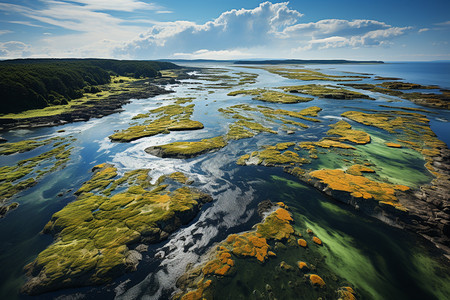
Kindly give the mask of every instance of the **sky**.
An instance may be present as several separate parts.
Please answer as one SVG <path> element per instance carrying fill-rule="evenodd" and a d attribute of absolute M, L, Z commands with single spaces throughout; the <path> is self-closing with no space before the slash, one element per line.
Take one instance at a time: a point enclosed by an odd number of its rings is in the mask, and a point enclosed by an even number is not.
<path fill-rule="evenodd" d="M 212 0 L 163 0 L 0 0 L 0 59 L 36 57 L 52 57 L 138 59 L 341 59 L 361 60 L 416 61 L 450 60 L 450 0 L 445 0 L 375 0 L 297 0 L 288 2 L 241 0 L 216 1 Z"/>

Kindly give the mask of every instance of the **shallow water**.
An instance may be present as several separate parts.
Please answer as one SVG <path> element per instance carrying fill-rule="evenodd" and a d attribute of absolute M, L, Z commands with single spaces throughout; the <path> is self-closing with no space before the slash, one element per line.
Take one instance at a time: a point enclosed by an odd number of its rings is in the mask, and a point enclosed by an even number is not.
<path fill-rule="evenodd" d="M 413 103 L 393 97 L 367 92 L 377 100 L 348 100 L 316 99 L 310 102 L 294 104 L 276 104 L 252 100 L 250 96 L 228 97 L 227 92 L 243 88 L 224 89 L 204 88 L 205 81 L 188 80 L 189 84 L 178 84 L 166 87 L 176 93 L 143 100 L 135 100 L 124 106 L 123 112 L 98 119 L 49 128 L 12 130 L 1 135 L 12 142 L 28 139 L 61 136 L 72 136 L 76 138 L 69 165 L 62 170 L 47 175 L 35 186 L 18 194 L 14 200 L 20 203 L 19 207 L 0 220 L 0 263 L 0 299 L 52 299 L 59 296 L 82 295 L 87 299 L 167 299 L 173 291 L 177 278 L 184 273 L 187 265 L 200 262 L 200 257 L 229 234 L 250 230 L 260 219 L 256 212 L 257 204 L 266 199 L 286 202 L 294 216 L 296 229 L 312 228 L 326 244 L 313 253 L 287 252 L 265 265 L 243 263 L 247 272 L 240 272 L 231 280 L 221 282 L 221 290 L 235 293 L 233 299 L 245 298 L 255 290 L 263 290 L 267 282 L 272 286 L 278 299 L 295 299 L 299 292 L 311 299 L 317 299 L 315 292 L 295 287 L 291 290 L 278 288 L 277 282 L 296 280 L 293 275 L 280 274 L 276 279 L 274 269 L 283 259 L 292 265 L 303 256 L 318 260 L 317 269 L 330 276 L 323 279 L 333 281 L 332 276 L 354 285 L 363 299 L 443 299 L 450 297 L 449 263 L 428 242 L 417 236 L 383 224 L 327 197 L 276 168 L 239 166 L 234 162 L 242 155 L 257 150 L 263 145 L 287 141 L 311 141 L 320 139 L 344 111 L 364 109 L 388 110 L 378 104 L 419 108 Z M 26 281 L 22 269 L 53 241 L 52 236 L 39 234 L 53 214 L 75 199 L 74 193 L 91 175 L 90 171 L 93 166 L 105 162 L 113 163 L 121 173 L 140 168 L 151 168 L 150 175 L 155 180 L 161 175 L 177 171 L 183 172 L 195 181 L 194 186 L 213 195 L 214 202 L 205 206 L 195 220 L 171 235 L 167 241 L 150 246 L 136 272 L 124 275 L 108 285 L 65 290 L 34 297 L 19 295 L 19 288 Z M 216 109 L 241 103 L 293 110 L 314 106 L 324 108 L 319 114 L 320 123 L 301 121 L 311 127 L 289 135 L 280 131 L 278 135 L 262 133 L 253 138 L 230 142 L 226 147 L 216 152 L 189 159 L 162 159 L 146 154 L 143 150 L 148 147 L 178 141 L 190 141 L 226 134 L 228 123 L 233 121 L 220 114 Z M 169 133 L 140 139 L 130 143 L 111 143 L 107 137 L 116 131 L 127 128 L 133 116 L 163 105 L 172 104 L 174 97 L 194 96 L 195 111 L 191 119 L 201 121 L 205 127 L 201 130 Z M 430 175 L 423 166 L 423 159 L 413 151 L 405 151 L 393 158 L 394 148 L 381 154 L 376 146 L 389 139 L 387 134 L 371 127 L 374 142 L 358 149 L 358 155 L 371 157 L 378 168 L 377 172 L 395 183 L 418 186 L 431 180 Z M 450 88 L 449 64 L 394 63 L 381 65 L 323 65 L 311 67 L 332 74 L 348 71 L 404 78 L 408 81 L 421 84 L 437 84 L 445 88 Z M 274 87 L 310 83 L 286 79 L 262 70 L 220 64 L 206 66 L 224 68 L 233 73 L 241 71 L 259 74 L 256 83 L 244 88 Z M 450 145 L 449 112 L 426 108 L 431 127 L 440 139 Z M 44 151 L 42 147 L 26 153 L 0 157 L 0 165 L 9 165 Z M 337 168 L 341 165 L 331 152 L 325 160 L 314 161 L 310 167 Z M 264 286 L 252 275 L 263 273 Z M 353 122 L 354 129 L 368 129 Z M 232 294 L 221 293 L 229 300 Z M 313 82 L 327 84 L 337 84 L 332 82 Z M 404 169 L 410 170 L 407 177 Z M 363 82 L 374 82 L 369 78 Z"/>

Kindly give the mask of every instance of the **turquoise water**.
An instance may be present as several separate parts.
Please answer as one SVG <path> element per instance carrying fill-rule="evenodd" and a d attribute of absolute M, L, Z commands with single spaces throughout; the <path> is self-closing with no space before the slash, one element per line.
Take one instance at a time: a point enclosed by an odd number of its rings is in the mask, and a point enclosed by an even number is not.
<path fill-rule="evenodd" d="M 263 200 L 284 201 L 291 207 L 297 227 L 310 227 L 320 234 L 326 246 L 313 255 L 321 260 L 318 268 L 355 286 L 364 299 L 444 299 L 448 292 L 448 262 L 441 260 L 441 254 L 422 238 L 391 227 L 356 212 L 350 207 L 337 203 L 311 188 L 300 183 L 277 168 L 242 167 L 235 164 L 236 159 L 264 145 L 291 140 L 302 141 L 317 140 L 340 118 L 340 114 L 348 110 L 369 109 L 385 110 L 379 104 L 398 106 L 419 107 L 407 101 L 379 94 L 372 95 L 376 100 L 348 100 L 316 99 L 310 102 L 287 105 L 266 103 L 253 100 L 249 96 L 227 97 L 227 92 L 243 88 L 238 86 L 230 90 L 205 88 L 200 80 L 187 80 L 192 83 L 169 86 L 176 93 L 143 100 L 136 100 L 124 106 L 124 112 L 97 119 L 50 128 L 24 129 L 1 133 L 11 142 L 34 138 L 45 138 L 57 136 L 76 137 L 69 165 L 64 169 L 46 176 L 35 186 L 21 193 L 12 200 L 20 203 L 19 207 L 0 220 L 0 263 L 2 267 L 0 274 L 0 299 L 52 299 L 59 296 L 84 295 L 86 299 L 142 299 L 166 299 L 173 292 L 176 280 L 182 274 L 189 263 L 197 263 L 213 244 L 221 241 L 229 234 L 250 230 L 260 219 L 256 212 L 257 204 Z M 20 295 L 19 288 L 26 280 L 22 269 L 53 241 L 52 236 L 39 234 L 53 214 L 75 199 L 74 193 L 90 176 L 91 167 L 104 162 L 113 163 L 121 172 L 141 168 L 151 168 L 150 175 L 155 179 L 160 175 L 178 171 L 184 172 L 195 181 L 193 185 L 213 195 L 214 202 L 205 206 L 195 220 L 170 236 L 167 241 L 150 247 L 137 271 L 123 276 L 106 286 L 72 289 L 31 297 Z M 219 151 L 187 160 L 157 158 L 143 152 L 146 147 L 178 141 L 192 141 L 224 134 L 230 121 L 216 110 L 220 108 L 242 103 L 297 110 L 316 105 L 324 109 L 319 115 L 320 123 L 304 121 L 310 128 L 296 131 L 292 136 L 280 131 L 278 135 L 260 134 L 254 138 L 234 141 Z M 163 105 L 172 104 L 174 97 L 196 96 L 193 120 L 202 121 L 205 129 L 188 132 L 177 132 L 145 138 L 129 143 L 111 143 L 107 137 L 116 131 L 127 128 L 133 116 Z M 408 81 L 423 84 L 437 84 L 446 88 L 450 87 L 449 64 L 423 63 L 392 63 L 381 65 L 330 65 L 310 66 L 331 74 L 349 71 L 404 78 Z M 259 74 L 256 83 L 244 88 L 274 87 L 307 83 L 283 78 L 265 71 L 221 64 L 206 66 L 226 68 L 231 73 L 242 71 Z M 431 113 L 425 113 L 431 121 L 431 127 L 441 140 L 450 145 L 449 125 L 450 113 L 427 108 Z M 408 177 L 409 183 L 423 183 L 430 179 L 416 157 L 405 155 L 401 161 L 417 171 L 415 176 Z M 260 288 L 255 279 L 243 279 L 237 276 L 235 282 L 223 283 L 224 292 L 239 285 L 243 288 L 236 296 L 245 296 L 247 292 Z M 44 151 L 39 148 L 28 153 L 0 157 L 0 166 L 9 165 Z M 270 275 L 272 265 L 253 268 L 254 274 L 267 270 L 266 280 L 280 293 L 274 279 Z M 294 264 L 294 254 L 286 253 L 285 258 Z M 395 173 L 385 169 L 385 175 L 395 177 Z M 380 165 L 387 158 L 379 156 Z"/>

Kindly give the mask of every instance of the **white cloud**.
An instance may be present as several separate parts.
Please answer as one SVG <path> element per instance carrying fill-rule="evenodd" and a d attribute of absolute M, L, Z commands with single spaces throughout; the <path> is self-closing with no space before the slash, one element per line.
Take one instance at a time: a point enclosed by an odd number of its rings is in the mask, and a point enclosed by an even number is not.
<path fill-rule="evenodd" d="M 165 10 L 159 10 L 155 12 L 158 14 L 169 14 L 173 13 L 173 11 Z"/>
<path fill-rule="evenodd" d="M 353 20 L 329 19 L 306 23 L 300 23 L 303 14 L 288 7 L 288 2 L 278 3 L 265 2 L 253 9 L 234 9 L 223 13 L 217 18 L 203 24 L 197 24 L 192 22 L 180 21 L 155 24 L 137 38 L 114 51 L 116 55 L 143 58 L 150 58 L 177 57 L 181 54 L 185 57 L 198 58 L 202 49 L 207 49 L 212 53 L 221 53 L 218 51 L 232 51 L 238 49 L 245 49 L 256 58 L 255 49 L 259 53 L 276 53 L 280 56 L 287 55 L 293 52 L 344 47 L 368 47 L 388 45 L 392 39 L 407 32 L 412 27 L 394 27 L 381 21 L 359 19 Z M 263 47 L 267 51 L 260 51 Z"/>
<path fill-rule="evenodd" d="M 418 34 L 419 33 L 425 32 L 431 30 L 428 28 L 422 28 L 418 30 Z"/>
<path fill-rule="evenodd" d="M 275 3 L 265 2 L 253 9 L 235 9 L 222 13 L 218 18 L 200 25 L 192 22 L 181 21 L 162 23 L 153 26 L 137 39 L 124 45 L 121 49 L 117 49 L 116 54 L 142 58 L 155 57 L 165 57 L 181 51 L 191 53 L 203 49 L 208 49 L 212 51 L 229 50 L 240 48 L 258 47 L 264 45 L 273 44 L 277 37 L 286 26 L 295 24 L 302 15 L 297 11 L 288 8 L 288 3 Z"/>
<path fill-rule="evenodd" d="M 93 11 L 109 11 L 107 10 L 116 11 L 123 11 L 130 12 L 138 10 L 154 10 L 162 8 L 157 5 L 140 1 L 132 0 L 72 0 L 69 2 L 81 4 L 83 8 Z M 51 5 L 58 4 L 63 4 L 63 1 L 49 0 L 45 0 L 43 1 Z"/>
<path fill-rule="evenodd" d="M 434 25 L 439 26 L 450 26 L 450 20 L 448 21 L 447 21 L 439 23 L 434 24 Z"/>
<path fill-rule="evenodd" d="M 33 45 L 34 56 L 78 57 L 105 57 L 149 59 L 175 57 L 194 58 L 217 58 L 221 59 L 253 57 L 290 57 L 295 52 L 350 47 L 370 47 L 388 45 L 392 39 L 406 33 L 411 27 L 394 27 L 381 21 L 360 19 L 352 20 L 329 19 L 306 23 L 301 23 L 303 14 L 296 10 L 290 9 L 288 2 L 275 3 L 265 2 L 252 9 L 235 9 L 224 12 L 216 18 L 203 24 L 181 20 L 169 22 L 160 22 L 142 18 L 133 20 L 117 17 L 110 11 L 123 11 L 127 12 L 147 10 L 151 10 L 155 13 L 170 13 L 157 5 L 137 0 L 40 0 L 46 5 L 39 9 L 8 3 L 0 3 L 0 10 L 21 15 L 37 22 L 21 21 L 12 21 L 22 25 L 53 27 L 66 29 L 67 35 L 46 35 Z"/>
<path fill-rule="evenodd" d="M 13 32 L 9 30 L 0 30 L 0 35 L 11 33 Z"/>
<path fill-rule="evenodd" d="M 42 28 L 43 26 L 31 23 L 32 22 L 26 21 L 9 21 L 9 23 L 17 24 L 33 27 L 37 27 Z"/>
<path fill-rule="evenodd" d="M 0 9 L 9 13 L 14 13 L 51 26 L 46 26 L 61 28 L 68 30 L 66 34 L 62 35 L 56 35 L 42 39 L 38 42 L 38 46 L 33 47 L 35 56 L 47 56 L 66 57 L 70 56 L 81 57 L 111 57 L 112 48 L 113 49 L 125 41 L 131 38 L 137 38 L 140 32 L 144 31 L 146 27 L 133 25 L 125 25 L 126 21 L 105 12 L 96 11 L 105 9 L 132 11 L 140 9 L 159 9 L 160 7 L 139 1 L 131 0 L 99 0 L 89 1 L 79 0 L 67 2 L 50 0 L 43 0 L 45 6 L 40 9 L 34 9 L 16 4 L 0 3 Z M 37 27 L 42 26 L 34 24 L 28 21 L 11 21 L 14 23 Z"/>
<path fill-rule="evenodd" d="M 240 50 L 234 49 L 236 50 L 223 50 L 213 51 L 205 49 L 201 49 L 196 51 L 192 53 L 173 53 L 173 57 L 181 59 L 203 59 L 226 60 L 230 60 L 240 58 L 244 58 L 252 56 L 247 49 Z"/>
<path fill-rule="evenodd" d="M 22 42 L 18 41 L 10 41 L 6 42 L 0 43 L 0 58 L 5 59 L 5 58 L 18 57 L 25 57 L 29 55 L 31 49 L 30 45 L 28 45 Z"/>

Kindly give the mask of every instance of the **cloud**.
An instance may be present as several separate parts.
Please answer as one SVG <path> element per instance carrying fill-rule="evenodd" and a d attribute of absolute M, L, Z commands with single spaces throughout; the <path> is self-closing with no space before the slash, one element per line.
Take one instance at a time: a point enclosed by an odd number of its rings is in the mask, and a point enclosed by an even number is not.
<path fill-rule="evenodd" d="M 29 55 L 31 49 L 30 45 L 28 45 L 22 42 L 18 41 L 7 41 L 9 42 L 0 43 L 0 58 L 21 57 L 25 57 Z"/>
<path fill-rule="evenodd" d="M 192 53 L 173 53 L 173 57 L 181 59 L 205 59 L 226 60 L 230 60 L 238 58 L 244 58 L 252 56 L 247 49 L 240 50 L 234 49 L 236 50 L 223 50 L 213 51 L 205 49 L 201 49 L 196 51 Z"/>
<path fill-rule="evenodd" d="M 439 26 L 444 26 L 442 27 L 450 26 L 450 20 L 448 21 L 447 21 L 439 23 L 434 24 L 434 25 Z"/>
<path fill-rule="evenodd" d="M 11 33 L 13 32 L 9 30 L 0 30 L 0 35 Z"/>
<path fill-rule="evenodd" d="M 33 27 L 37 27 L 41 28 L 45 26 L 43 26 L 39 25 L 31 23 L 32 22 L 26 21 L 9 21 L 9 23 L 17 24 Z"/>
<path fill-rule="evenodd" d="M 225 55 L 236 49 L 246 49 L 255 57 L 256 53 L 275 53 L 280 56 L 287 55 L 292 52 L 345 47 L 364 47 L 387 46 L 393 38 L 405 34 L 412 27 L 394 27 L 381 21 L 358 19 L 354 20 L 328 19 L 305 23 L 300 22 L 303 14 L 288 7 L 288 2 L 277 3 L 265 2 L 253 9 L 234 9 L 223 13 L 214 20 L 201 24 L 183 21 L 160 23 L 154 25 L 136 39 L 126 43 L 121 47 L 115 50 L 115 55 L 142 58 L 159 58 L 171 56 L 176 57 L 181 54 L 186 58 L 204 58 L 221 53 Z M 203 53 L 202 49 L 208 49 L 208 53 Z"/>
<path fill-rule="evenodd" d="M 122 11 L 131 12 L 139 10 L 153 10 L 160 9 L 161 6 L 150 3 L 146 3 L 141 1 L 131 0 L 72 0 L 69 2 L 81 4 L 84 9 L 92 11 Z M 51 5 L 54 4 L 60 4 L 65 3 L 65 1 L 45 0 L 43 1 Z"/>
<path fill-rule="evenodd" d="M 151 10 L 160 9 L 162 7 L 140 1 L 132 0 L 76 0 L 70 1 L 42 0 L 43 6 L 38 9 L 10 3 L 0 3 L 0 10 L 22 16 L 46 25 L 47 28 L 60 28 L 65 29 L 65 33 L 43 38 L 33 48 L 36 56 L 46 56 L 67 57 L 71 56 L 82 57 L 111 57 L 113 49 L 125 41 L 139 36 L 139 32 L 145 31 L 146 27 L 133 24 L 126 24 L 126 20 L 112 15 L 101 10 L 117 10 L 130 12 L 137 10 Z M 45 27 L 26 21 L 10 21 L 14 23 L 37 27 Z"/>
<path fill-rule="evenodd" d="M 396 27 L 380 21 L 359 19 L 353 20 L 331 19 L 319 20 L 315 22 L 302 23 L 302 13 L 289 7 L 289 2 L 272 3 L 264 2 L 252 9 L 234 9 L 224 12 L 213 20 L 200 24 L 193 22 L 180 20 L 168 22 L 161 22 L 143 18 L 141 13 L 136 19 L 127 18 L 117 12 L 151 11 L 155 14 L 171 12 L 155 4 L 137 0 L 40 0 L 45 6 L 37 8 L 8 3 L 0 3 L 0 10 L 28 18 L 32 21 L 11 21 L 17 24 L 38 27 L 66 29 L 64 34 L 43 35 L 41 39 L 33 44 L 33 55 L 64 57 L 104 57 L 149 59 L 174 57 L 193 58 L 208 58 L 227 59 L 234 55 L 238 57 L 289 57 L 293 52 L 319 50 L 337 48 L 373 47 L 389 45 L 394 38 L 407 33 L 410 27 Z"/>
<path fill-rule="evenodd" d="M 419 33 L 425 32 L 431 30 L 428 28 L 422 28 L 418 30 L 418 34 Z"/>
<path fill-rule="evenodd" d="M 200 25 L 192 22 L 181 21 L 161 23 L 153 26 L 145 33 L 141 34 L 139 38 L 124 45 L 121 49 L 117 49 L 116 54 L 121 55 L 129 55 L 133 57 L 160 57 L 179 52 L 193 52 L 203 49 L 208 49 L 212 51 L 225 50 L 230 50 L 241 47 L 245 48 L 256 47 L 273 43 L 284 28 L 297 22 L 302 15 L 298 11 L 289 9 L 287 3 L 275 3 L 265 2 L 253 9 L 235 9 L 222 13 L 218 18 Z"/>

